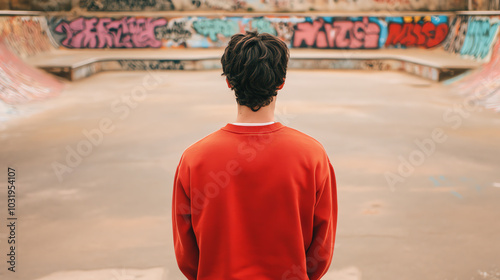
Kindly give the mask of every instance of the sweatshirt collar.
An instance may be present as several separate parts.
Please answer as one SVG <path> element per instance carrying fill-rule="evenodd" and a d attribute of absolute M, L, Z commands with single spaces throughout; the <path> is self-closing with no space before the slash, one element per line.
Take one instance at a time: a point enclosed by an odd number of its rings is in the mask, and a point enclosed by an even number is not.
<path fill-rule="evenodd" d="M 227 131 L 237 133 L 268 133 L 276 131 L 284 127 L 284 125 L 279 122 L 274 122 L 274 123 L 266 125 L 252 126 L 248 126 L 236 125 L 231 123 L 227 123 L 223 128 L 220 129 Z"/>

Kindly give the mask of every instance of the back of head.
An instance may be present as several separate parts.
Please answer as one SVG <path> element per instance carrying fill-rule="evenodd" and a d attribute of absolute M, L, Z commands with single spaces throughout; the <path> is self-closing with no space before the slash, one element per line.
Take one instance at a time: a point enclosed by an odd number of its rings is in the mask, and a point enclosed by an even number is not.
<path fill-rule="evenodd" d="M 247 31 L 246 34 L 237 34 L 232 36 L 228 45 L 221 59 L 223 71 L 222 75 L 226 76 L 229 82 L 231 89 L 235 91 L 236 99 L 239 105 L 247 106 L 253 111 L 257 111 L 262 107 L 269 105 L 276 94 L 278 89 L 284 82 L 289 56 L 288 48 L 284 42 L 277 37 L 266 33 L 259 34 L 255 31 Z"/>

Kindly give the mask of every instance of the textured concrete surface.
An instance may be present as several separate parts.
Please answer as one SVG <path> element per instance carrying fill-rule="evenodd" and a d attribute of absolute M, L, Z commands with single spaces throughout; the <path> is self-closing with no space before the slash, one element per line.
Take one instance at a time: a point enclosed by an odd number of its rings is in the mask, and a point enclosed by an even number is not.
<path fill-rule="evenodd" d="M 0 126 L 0 181 L 7 182 L 7 167 L 15 168 L 17 176 L 17 261 L 15 274 L 6 270 L 7 233 L 0 230 L 0 278 L 29 280 L 94 279 L 126 280 L 133 279 L 184 279 L 176 267 L 172 242 L 170 212 L 173 175 L 182 151 L 198 139 L 234 120 L 236 111 L 232 93 L 227 89 L 219 71 L 185 72 L 172 71 L 160 73 L 134 72 L 104 73 L 78 82 L 68 83 L 60 97 L 16 107 L 14 113 Z M 443 280 L 498 279 L 500 252 L 498 214 L 500 210 L 500 119 L 498 114 L 472 106 L 445 86 L 408 75 L 392 72 L 289 71 L 285 87 L 278 95 L 277 120 L 317 138 L 325 146 L 338 175 L 339 216 L 336 249 L 330 272 L 323 278 L 327 280 L 401 280 Z M 441 133 L 433 149 L 427 148 L 428 155 L 417 144 L 431 138 L 436 130 Z M 1 190 L 0 219 L 5 224 L 7 190 L 4 183 Z M 397 183 L 391 185 L 386 179 L 387 174 L 398 177 Z M 399 171 L 406 161 L 418 163 Z"/>

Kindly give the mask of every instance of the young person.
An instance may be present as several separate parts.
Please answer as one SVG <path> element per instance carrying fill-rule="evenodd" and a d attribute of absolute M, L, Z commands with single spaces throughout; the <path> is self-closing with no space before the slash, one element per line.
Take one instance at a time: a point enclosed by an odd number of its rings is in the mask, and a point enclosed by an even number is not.
<path fill-rule="evenodd" d="M 337 221 L 337 198 L 335 174 L 326 152 L 321 144 L 310 136 L 275 121 L 274 114 L 277 93 L 284 85 L 289 55 L 287 45 L 278 38 L 267 33 L 248 32 L 232 36 L 221 60 L 228 87 L 235 91 L 238 111 L 235 123 L 230 123 L 187 148 L 183 153 L 176 171 L 174 182 L 172 216 L 175 253 L 180 270 L 189 280 L 291 280 L 320 279 L 327 271 L 331 262 L 334 246 Z"/>

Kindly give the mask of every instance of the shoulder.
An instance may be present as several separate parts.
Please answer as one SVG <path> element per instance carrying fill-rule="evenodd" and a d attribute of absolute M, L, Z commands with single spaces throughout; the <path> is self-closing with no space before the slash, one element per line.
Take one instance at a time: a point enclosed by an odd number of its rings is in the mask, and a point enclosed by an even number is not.
<path fill-rule="evenodd" d="M 305 133 L 293 128 L 287 126 L 282 131 L 290 135 L 289 140 L 293 142 L 299 147 L 301 146 L 311 151 L 315 151 L 321 153 L 326 153 L 326 152 L 322 144 L 317 140 L 313 137 Z"/>
<path fill-rule="evenodd" d="M 183 156 L 189 156 L 195 154 L 195 155 L 200 153 L 207 149 L 207 147 L 211 146 L 214 144 L 219 142 L 221 130 L 217 130 L 217 131 L 211 133 L 192 144 L 186 148 L 183 154 Z"/>

